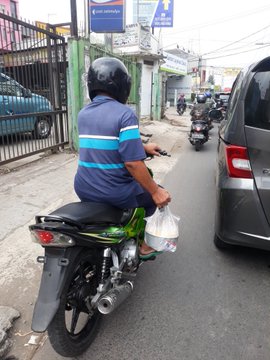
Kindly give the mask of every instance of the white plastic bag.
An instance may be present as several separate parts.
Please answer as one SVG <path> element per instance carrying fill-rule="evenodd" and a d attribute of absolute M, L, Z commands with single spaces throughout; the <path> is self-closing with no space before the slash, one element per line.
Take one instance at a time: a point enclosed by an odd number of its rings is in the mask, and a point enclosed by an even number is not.
<path fill-rule="evenodd" d="M 161 208 L 157 208 L 155 212 L 152 216 L 145 218 L 146 222 L 145 233 L 145 241 L 147 245 L 151 247 L 157 251 L 163 251 L 174 252 L 176 251 L 179 234 L 178 221 L 179 223 L 180 218 L 172 214 L 168 206 Z"/>

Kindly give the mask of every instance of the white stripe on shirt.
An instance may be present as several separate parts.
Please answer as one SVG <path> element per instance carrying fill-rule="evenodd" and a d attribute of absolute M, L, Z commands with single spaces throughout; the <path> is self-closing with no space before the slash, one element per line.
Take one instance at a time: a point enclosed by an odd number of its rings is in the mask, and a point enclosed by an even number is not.
<path fill-rule="evenodd" d="M 79 135 L 79 138 L 83 138 L 96 139 L 113 140 L 119 140 L 119 137 L 110 136 L 106 136 L 92 135 Z"/>
<path fill-rule="evenodd" d="M 120 129 L 120 132 L 126 131 L 132 129 L 137 129 L 138 127 L 138 125 L 134 125 L 132 126 L 128 126 L 124 128 Z"/>

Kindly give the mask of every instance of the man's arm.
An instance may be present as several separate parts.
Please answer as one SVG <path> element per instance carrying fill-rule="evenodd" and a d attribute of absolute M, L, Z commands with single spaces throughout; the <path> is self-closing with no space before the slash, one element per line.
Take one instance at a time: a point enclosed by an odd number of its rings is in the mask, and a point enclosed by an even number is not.
<path fill-rule="evenodd" d="M 170 194 L 164 189 L 158 186 L 151 176 L 146 166 L 143 161 L 132 161 L 130 162 L 125 162 L 126 167 L 129 172 L 134 178 L 144 189 L 150 193 L 156 205 L 160 207 L 167 205 L 171 200 Z"/>

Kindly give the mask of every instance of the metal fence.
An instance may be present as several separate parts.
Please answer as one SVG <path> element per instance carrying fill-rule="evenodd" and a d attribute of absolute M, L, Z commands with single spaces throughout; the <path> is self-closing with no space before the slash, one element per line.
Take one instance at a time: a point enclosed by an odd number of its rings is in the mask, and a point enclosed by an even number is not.
<path fill-rule="evenodd" d="M 58 35 L 50 28 L 44 29 L 0 13 L 0 165 L 50 149 L 62 147 L 68 143 L 67 98 L 66 64 L 66 42 L 64 37 Z"/>
<path fill-rule="evenodd" d="M 132 79 L 132 84 L 130 93 L 128 101 L 128 105 L 134 109 L 138 117 L 140 117 L 140 97 L 141 75 L 141 64 L 137 62 L 135 58 L 131 56 L 123 55 L 121 56 L 106 50 L 98 45 L 91 45 L 89 53 L 91 62 L 100 57 L 107 56 L 112 56 L 117 58 L 123 62 L 127 68 L 130 75 Z"/>

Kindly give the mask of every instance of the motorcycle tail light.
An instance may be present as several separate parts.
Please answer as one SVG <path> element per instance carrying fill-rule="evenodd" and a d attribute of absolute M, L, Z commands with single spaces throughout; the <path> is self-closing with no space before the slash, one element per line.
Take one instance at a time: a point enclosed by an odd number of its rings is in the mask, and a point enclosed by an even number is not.
<path fill-rule="evenodd" d="M 196 127 L 195 129 L 197 132 L 201 131 L 201 128 L 200 127 Z"/>
<path fill-rule="evenodd" d="M 75 241 L 69 236 L 61 233 L 39 229 L 36 229 L 31 231 L 32 240 L 37 243 L 43 246 L 58 247 L 66 247 L 73 246 L 75 245 Z"/>
<path fill-rule="evenodd" d="M 248 155 L 247 148 L 245 147 L 230 145 L 226 145 L 226 159 L 227 169 L 230 177 L 237 178 L 253 178 L 253 176 L 252 172 Z"/>

